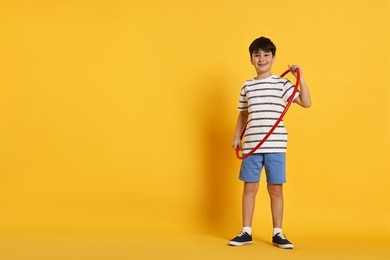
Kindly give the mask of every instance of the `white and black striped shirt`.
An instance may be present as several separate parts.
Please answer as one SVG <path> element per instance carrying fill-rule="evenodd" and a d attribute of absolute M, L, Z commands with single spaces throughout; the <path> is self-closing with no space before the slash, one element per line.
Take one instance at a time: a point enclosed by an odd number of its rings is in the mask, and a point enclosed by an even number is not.
<path fill-rule="evenodd" d="M 241 111 L 248 110 L 248 123 L 246 127 L 246 131 L 244 137 L 243 154 L 247 154 L 251 150 L 260 142 L 273 126 L 280 116 L 284 109 L 286 104 L 293 92 L 294 86 L 288 79 L 273 75 L 271 77 L 260 80 L 251 79 L 246 81 L 241 89 L 238 109 Z M 276 129 L 255 153 L 285 153 L 286 151 L 288 134 L 284 126 L 283 121 L 281 121 Z M 297 91 L 294 100 L 300 93 Z"/>

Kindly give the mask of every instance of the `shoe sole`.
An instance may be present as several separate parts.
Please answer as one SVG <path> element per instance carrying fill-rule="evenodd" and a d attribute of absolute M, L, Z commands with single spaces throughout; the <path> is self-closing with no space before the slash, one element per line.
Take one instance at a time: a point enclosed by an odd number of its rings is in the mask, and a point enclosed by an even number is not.
<path fill-rule="evenodd" d="M 292 249 L 295 247 L 291 244 L 287 244 L 283 245 L 275 243 L 273 243 L 273 245 L 283 249 Z"/>
<path fill-rule="evenodd" d="M 241 246 L 247 244 L 252 244 L 253 241 L 244 242 L 240 242 L 230 241 L 229 244 L 231 246 Z"/>

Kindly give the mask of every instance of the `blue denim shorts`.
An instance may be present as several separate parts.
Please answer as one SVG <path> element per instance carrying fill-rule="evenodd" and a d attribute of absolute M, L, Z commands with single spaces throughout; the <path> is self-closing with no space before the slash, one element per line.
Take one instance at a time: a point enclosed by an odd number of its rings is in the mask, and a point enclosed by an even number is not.
<path fill-rule="evenodd" d="M 253 154 L 248 157 L 242 161 L 240 172 L 239 179 L 245 182 L 258 182 L 260 179 L 260 175 L 264 165 L 268 184 L 281 184 L 286 183 L 286 153 L 261 153 L 257 154 Z"/>

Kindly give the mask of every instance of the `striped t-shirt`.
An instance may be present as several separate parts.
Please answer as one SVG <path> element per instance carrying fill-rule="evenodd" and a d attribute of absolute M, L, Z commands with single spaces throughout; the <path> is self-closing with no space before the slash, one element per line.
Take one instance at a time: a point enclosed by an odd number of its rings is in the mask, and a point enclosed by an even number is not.
<path fill-rule="evenodd" d="M 274 125 L 282 113 L 286 104 L 293 92 L 294 86 L 288 79 L 273 75 L 271 77 L 260 80 L 251 79 L 246 81 L 241 89 L 238 110 L 243 111 L 248 110 L 248 121 L 244 138 L 243 150 L 242 151 L 244 155 L 251 151 L 264 137 Z M 286 153 L 287 139 L 288 135 L 282 120 L 274 131 L 263 144 L 255 153 Z M 300 93 L 297 91 L 294 100 Z"/>

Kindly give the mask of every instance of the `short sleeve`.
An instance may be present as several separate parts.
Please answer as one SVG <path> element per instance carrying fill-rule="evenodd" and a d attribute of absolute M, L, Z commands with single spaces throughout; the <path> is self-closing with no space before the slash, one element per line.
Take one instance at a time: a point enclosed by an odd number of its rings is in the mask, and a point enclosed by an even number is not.
<path fill-rule="evenodd" d="M 246 89 L 245 86 L 243 86 L 240 92 L 240 96 L 239 100 L 238 109 L 239 111 L 243 111 L 248 110 L 248 102 L 246 93 Z"/>
<path fill-rule="evenodd" d="M 286 81 L 283 86 L 283 92 L 282 97 L 283 101 L 288 102 L 294 90 L 294 86 L 295 87 L 287 78 Z M 293 98 L 293 100 L 299 96 L 300 94 L 298 89 Z"/>

